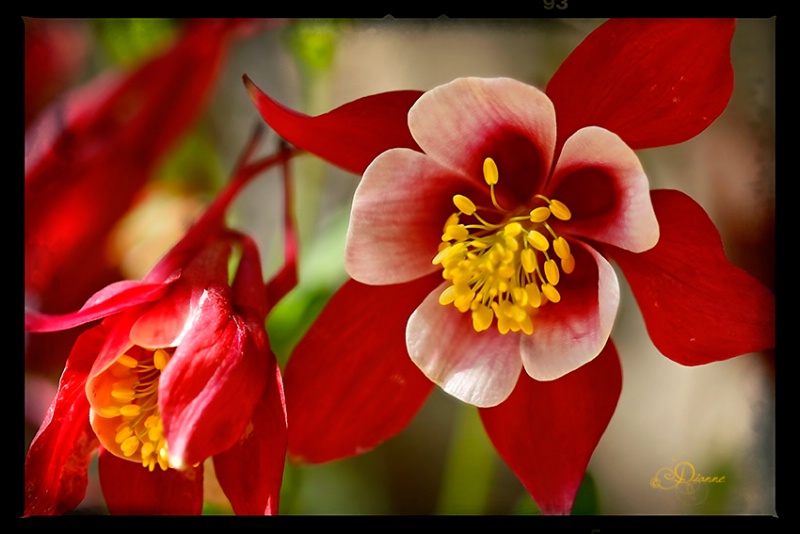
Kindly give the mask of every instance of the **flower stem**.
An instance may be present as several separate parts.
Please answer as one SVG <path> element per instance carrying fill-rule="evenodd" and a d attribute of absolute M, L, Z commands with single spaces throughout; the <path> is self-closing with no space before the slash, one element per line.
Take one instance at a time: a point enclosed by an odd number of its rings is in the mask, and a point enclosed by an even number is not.
<path fill-rule="evenodd" d="M 457 416 L 454 428 L 437 506 L 437 514 L 479 514 L 487 512 L 494 469 L 495 452 L 484 430 L 477 410 L 472 406 L 464 404 L 459 407 L 460 412 Z"/>

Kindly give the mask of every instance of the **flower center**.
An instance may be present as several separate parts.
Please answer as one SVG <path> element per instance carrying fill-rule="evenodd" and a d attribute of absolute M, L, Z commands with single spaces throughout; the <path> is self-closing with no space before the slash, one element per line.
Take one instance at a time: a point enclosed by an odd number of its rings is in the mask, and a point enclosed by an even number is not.
<path fill-rule="evenodd" d="M 107 371 L 113 381 L 108 402 L 96 411 L 100 416 L 108 418 L 119 418 L 119 423 L 116 427 L 114 439 L 124 457 L 134 461 L 141 460 L 142 465 L 152 471 L 157 464 L 163 471 L 168 468 L 167 444 L 163 434 L 163 426 L 158 407 L 158 389 L 160 376 L 170 359 L 170 355 L 164 348 L 151 351 L 144 349 L 139 359 L 126 353 L 121 355 Z M 133 455 L 139 451 L 139 459 Z"/>
<path fill-rule="evenodd" d="M 567 241 L 556 233 L 547 220 L 552 216 L 564 222 L 571 218 L 570 210 L 561 202 L 538 194 L 533 198 L 542 203 L 524 215 L 522 209 L 514 213 L 501 208 L 496 198 L 494 188 L 500 176 L 493 158 L 486 158 L 483 167 L 484 179 L 489 186 L 493 208 L 477 207 L 469 198 L 456 194 L 452 199 L 458 211 L 449 216 L 443 228 L 442 242 L 432 263 L 443 267 L 443 278 L 452 282 L 438 298 L 441 305 L 453 304 L 462 314 L 471 311 L 473 327 L 477 332 L 488 330 L 496 317 L 498 330 L 502 334 L 521 331 L 531 335 L 534 329 L 532 319 L 536 309 L 549 302 L 558 303 L 562 298 L 557 288 L 562 270 L 566 275 L 574 271 L 575 261 Z M 479 209 L 501 214 L 501 222 L 497 224 L 487 222 L 479 213 Z M 471 219 L 465 223 L 460 222 L 462 215 Z"/>

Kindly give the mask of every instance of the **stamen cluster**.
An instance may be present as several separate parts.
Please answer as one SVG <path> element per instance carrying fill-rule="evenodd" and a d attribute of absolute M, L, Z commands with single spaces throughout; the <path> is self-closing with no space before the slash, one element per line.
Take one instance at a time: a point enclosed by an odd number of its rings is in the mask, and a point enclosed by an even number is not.
<path fill-rule="evenodd" d="M 572 217 L 570 211 L 562 202 L 539 195 L 533 197 L 545 204 L 534 208 L 527 214 L 516 216 L 500 206 L 495 195 L 494 187 L 499 177 L 497 166 L 492 158 L 486 158 L 483 169 L 485 182 L 489 185 L 493 208 L 480 208 L 498 213 L 502 216 L 502 222 L 495 224 L 488 222 L 478 213 L 479 209 L 472 200 L 462 195 L 454 195 L 453 202 L 458 211 L 448 218 L 443 228 L 442 242 L 432 264 L 443 266 L 443 278 L 452 282 L 439 297 L 441 305 L 453 304 L 462 314 L 471 311 L 474 330 L 479 332 L 487 330 L 496 318 L 498 331 L 503 334 L 521 331 L 527 334 L 533 334 L 532 314 L 548 301 L 556 303 L 562 299 L 557 287 L 562 270 L 566 275 L 574 271 L 575 263 L 568 242 L 556 233 L 547 221 L 551 215 L 564 222 Z M 560 261 L 560 266 L 549 252 L 552 244 L 552 250 Z M 461 216 L 468 217 L 473 220 L 462 224 Z"/>
<path fill-rule="evenodd" d="M 158 407 L 158 389 L 160 376 L 170 359 L 170 355 L 165 349 L 148 350 L 142 349 L 143 356 L 138 359 L 128 354 L 121 355 L 108 371 L 115 380 L 111 389 L 111 403 L 97 411 L 102 417 L 120 417 L 121 421 L 117 427 L 114 438 L 125 457 L 132 459 L 138 450 L 142 464 L 152 472 L 157 464 L 163 471 L 169 467 L 167 445 L 163 432 L 163 426 Z"/>

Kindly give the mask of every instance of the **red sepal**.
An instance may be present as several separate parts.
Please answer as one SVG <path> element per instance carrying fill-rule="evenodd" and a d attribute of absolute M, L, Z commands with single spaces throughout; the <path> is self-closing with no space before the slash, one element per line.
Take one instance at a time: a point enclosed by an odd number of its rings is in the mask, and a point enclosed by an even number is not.
<path fill-rule="evenodd" d="M 405 332 L 408 317 L 430 291 L 440 283 L 441 277 L 437 273 L 405 284 L 382 286 L 369 286 L 350 280 L 336 293 L 290 357 L 284 376 L 289 424 L 289 453 L 292 460 L 313 463 L 319 463 L 363 453 L 401 431 L 412 420 L 434 386 L 411 361 L 406 349 Z"/>
<path fill-rule="evenodd" d="M 286 410 L 280 371 L 274 356 L 270 354 L 272 370 L 270 378 L 259 401 L 254 410 L 252 422 L 239 441 L 229 449 L 214 456 L 214 465 L 217 478 L 237 515 L 274 515 L 278 513 L 280 492 L 285 462 L 288 436 Z"/>
<path fill-rule="evenodd" d="M 265 122 L 284 139 L 300 149 L 306 150 L 327 161 L 346 170 L 360 175 L 379 154 L 391 148 L 402 147 L 420 150 L 410 133 L 407 124 L 407 111 L 423 92 L 410 90 L 388 92 L 367 96 L 343 105 L 327 113 L 313 117 L 291 110 L 268 97 L 245 75 L 243 79 L 249 95 Z"/>
<path fill-rule="evenodd" d="M 661 231 L 659 243 L 652 249 L 638 255 L 612 247 L 603 247 L 606 254 L 618 263 L 630 285 L 642 312 L 649 335 L 660 352 L 669 358 L 684 365 L 698 365 L 726 359 L 746 353 L 773 348 L 775 344 L 775 295 L 750 274 L 730 263 L 724 253 L 719 233 L 701 206 L 682 192 L 669 190 L 654 190 L 651 196 Z"/>
<path fill-rule="evenodd" d="M 569 514 L 588 463 L 615 410 L 621 392 L 622 378 L 620 363 L 614 344 L 610 339 L 602 353 L 591 362 L 557 380 L 544 382 L 536 381 L 523 372 L 515 389 L 507 400 L 498 406 L 479 410 L 485 428 L 496 450 L 518 477 L 536 502 L 543 514 L 554 515 Z"/>
<path fill-rule="evenodd" d="M 720 115 L 727 105 L 733 89 L 733 73 L 730 55 L 730 46 L 735 26 L 735 20 L 699 19 L 611 19 L 596 29 L 569 55 L 549 82 L 546 92 L 555 105 L 558 124 L 558 148 L 572 133 L 585 126 L 600 126 L 616 133 L 633 149 L 656 147 L 683 142 L 700 133 Z"/>
<path fill-rule="evenodd" d="M 198 515 L 202 512 L 203 498 L 203 466 L 190 467 L 183 471 L 173 469 L 163 470 L 157 467 L 151 472 L 140 463 L 119 458 L 101 448 L 99 457 L 98 470 L 101 487 L 109 512 L 113 515 Z"/>
<path fill-rule="evenodd" d="M 66 513 L 78 506 L 85 495 L 89 462 L 99 443 L 89 423 L 89 404 L 84 387 L 95 357 L 105 341 L 105 330 L 102 325 L 86 332 L 78 337 L 68 359 L 60 381 L 58 391 L 37 434 L 34 438 L 29 449 L 25 467 L 25 494 L 24 515 L 45 515 Z"/>

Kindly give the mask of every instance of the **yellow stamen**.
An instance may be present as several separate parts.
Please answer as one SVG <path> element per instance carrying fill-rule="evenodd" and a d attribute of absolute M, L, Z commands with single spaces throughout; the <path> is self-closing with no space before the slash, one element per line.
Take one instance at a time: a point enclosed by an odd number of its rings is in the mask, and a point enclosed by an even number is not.
<path fill-rule="evenodd" d="M 494 189 L 499 179 L 499 172 L 493 158 L 485 158 L 483 166 L 484 178 L 490 189 L 490 196 L 494 208 L 479 208 L 489 212 L 484 219 L 475 203 L 465 195 L 453 195 L 453 203 L 458 211 L 450 215 L 444 225 L 442 239 L 432 264 L 442 266 L 442 277 L 450 283 L 438 297 L 440 305 L 453 305 L 462 313 L 470 312 L 474 331 L 481 332 L 490 328 L 497 318 L 496 327 L 500 333 L 520 332 L 530 336 L 534 330 L 533 317 L 545 302 L 558 303 L 562 297 L 556 287 L 561 281 L 561 273 L 570 274 L 576 265 L 568 242 L 547 223 L 551 215 L 564 222 L 572 216 L 563 202 L 537 195 L 533 198 L 545 202 L 545 206 L 533 206 L 525 211 L 506 211 L 498 204 Z M 552 246 L 555 256 L 551 257 L 548 253 Z M 460 220 L 468 216 L 471 220 Z"/>

